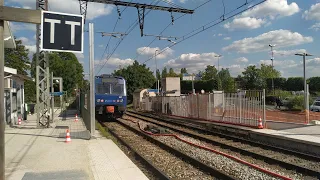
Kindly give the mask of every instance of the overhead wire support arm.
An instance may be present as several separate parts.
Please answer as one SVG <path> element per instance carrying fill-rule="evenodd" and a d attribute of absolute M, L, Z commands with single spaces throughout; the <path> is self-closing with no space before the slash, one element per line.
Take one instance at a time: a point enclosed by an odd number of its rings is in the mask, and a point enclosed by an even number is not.
<path fill-rule="evenodd" d="M 137 7 L 138 13 L 139 24 L 140 26 L 141 37 L 143 37 L 144 22 L 145 12 L 145 8 L 144 7 L 142 8 Z"/>

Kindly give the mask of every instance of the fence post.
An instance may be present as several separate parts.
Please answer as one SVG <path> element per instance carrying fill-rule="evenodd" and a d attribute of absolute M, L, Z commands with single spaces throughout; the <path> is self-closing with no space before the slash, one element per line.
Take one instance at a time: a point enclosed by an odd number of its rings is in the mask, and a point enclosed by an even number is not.
<path fill-rule="evenodd" d="M 265 89 L 263 89 L 262 102 L 263 100 L 263 124 L 265 128 L 266 122 L 266 112 L 265 105 L 266 107 L 265 102 Z"/>
<path fill-rule="evenodd" d="M 209 116 L 206 117 L 209 119 L 211 119 L 212 114 L 211 111 L 211 95 L 209 91 L 208 98 L 208 106 L 209 110 L 208 108 Z"/>
<path fill-rule="evenodd" d="M 242 93 L 240 90 L 239 99 L 239 114 L 240 112 L 239 118 L 240 122 L 239 122 L 241 125 L 242 117 Z"/>
<path fill-rule="evenodd" d="M 222 91 L 222 111 L 223 115 L 225 111 L 225 93 L 226 92 Z M 222 115 L 222 121 L 223 119 L 224 115 L 223 117 Z"/>

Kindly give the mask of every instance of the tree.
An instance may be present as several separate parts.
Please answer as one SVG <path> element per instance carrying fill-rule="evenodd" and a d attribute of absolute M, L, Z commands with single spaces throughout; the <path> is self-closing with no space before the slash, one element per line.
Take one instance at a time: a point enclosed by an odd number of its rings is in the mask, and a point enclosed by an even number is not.
<path fill-rule="evenodd" d="M 309 83 L 309 90 L 313 92 L 317 92 L 320 91 L 320 77 L 312 77 L 308 79 Z"/>
<path fill-rule="evenodd" d="M 26 46 L 23 45 L 21 40 L 16 40 L 16 37 L 15 39 L 16 45 L 16 49 L 5 49 L 4 60 L 5 58 L 5 66 L 12 68 L 17 69 L 17 73 L 23 75 L 27 75 L 27 71 L 31 68 L 27 65 L 31 63 L 30 62 L 28 55 L 29 54 L 29 50 L 24 47 Z"/>
<path fill-rule="evenodd" d="M 246 71 L 242 72 L 243 76 L 242 78 L 244 85 L 245 89 L 255 90 L 260 89 L 260 90 L 266 87 L 266 82 L 263 76 L 262 75 L 261 70 L 254 65 L 253 66 L 249 66 L 244 70 Z"/>
<path fill-rule="evenodd" d="M 148 68 L 147 68 L 145 64 L 139 64 L 136 60 L 133 64 L 125 68 L 119 70 L 115 70 L 113 74 L 114 75 L 121 76 L 126 79 L 127 87 L 128 99 L 132 101 L 132 95 L 135 90 L 143 88 L 150 88 L 154 84 L 156 80 L 154 76 L 152 71 Z"/>
<path fill-rule="evenodd" d="M 165 66 L 162 71 L 161 76 L 163 78 L 167 77 L 168 74 L 167 69 Z"/>
<path fill-rule="evenodd" d="M 202 75 L 202 80 L 208 80 L 215 79 L 217 76 L 217 72 L 218 72 L 216 68 L 215 67 L 215 66 L 208 65 Z"/>
<path fill-rule="evenodd" d="M 273 65 L 269 65 L 261 64 L 261 68 L 260 68 L 262 76 L 264 79 L 273 78 L 279 78 L 281 75 L 282 74 L 271 66 Z"/>
<path fill-rule="evenodd" d="M 222 89 L 223 91 L 230 92 L 234 90 L 234 80 L 231 76 L 229 70 L 230 69 L 226 69 L 222 68 L 219 72 L 218 74 L 219 84 L 219 90 Z"/>
<path fill-rule="evenodd" d="M 183 74 L 188 73 L 186 68 L 181 68 L 180 73 Z"/>
<path fill-rule="evenodd" d="M 169 72 L 167 76 L 168 77 L 177 77 L 180 75 L 177 75 L 174 71 L 172 67 L 171 69 L 170 67 Z"/>
<path fill-rule="evenodd" d="M 73 53 L 65 52 L 54 52 L 48 54 L 49 58 L 49 66 L 50 72 L 53 72 L 54 77 L 62 77 L 63 79 L 63 83 L 64 91 L 68 91 L 68 93 L 74 92 L 73 91 L 77 83 L 79 88 L 82 88 L 84 85 L 83 71 L 83 67 L 81 63 L 80 64 L 77 58 Z M 35 60 L 36 57 L 34 53 L 33 58 L 33 60 L 31 66 L 31 76 L 35 78 L 36 73 Z"/>
<path fill-rule="evenodd" d="M 286 82 L 286 89 L 289 91 L 299 91 L 304 90 L 304 81 L 303 77 L 289 77 Z"/>
<path fill-rule="evenodd" d="M 24 83 L 25 95 L 25 102 L 28 103 L 36 103 L 36 84 L 35 82 L 30 80 L 26 80 Z"/>
<path fill-rule="evenodd" d="M 156 79 L 159 80 L 161 79 L 161 74 L 159 69 L 157 69 L 156 74 Z"/>

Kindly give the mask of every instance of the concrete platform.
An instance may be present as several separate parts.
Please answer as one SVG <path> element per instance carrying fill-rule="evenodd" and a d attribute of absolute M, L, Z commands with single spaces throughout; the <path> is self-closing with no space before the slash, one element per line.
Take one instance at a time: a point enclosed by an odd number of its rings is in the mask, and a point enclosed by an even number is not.
<path fill-rule="evenodd" d="M 270 129 L 257 129 L 246 127 L 226 124 L 203 121 L 188 118 L 184 119 L 179 117 L 164 115 L 160 116 L 165 117 L 172 119 L 182 120 L 194 123 L 199 124 L 213 131 L 240 137 L 254 141 L 267 143 L 279 147 L 285 148 L 315 155 L 320 157 L 320 125 L 297 125 L 283 125 L 276 130 Z"/>
<path fill-rule="evenodd" d="M 122 179 L 120 180 L 131 179 L 147 179 L 145 175 L 135 165 L 112 141 L 100 136 L 91 139 L 87 131 L 81 118 L 76 123 L 74 117 L 75 111 L 67 111 L 65 118 L 58 118 L 58 114 L 51 128 L 42 129 L 36 128 L 35 115 L 28 116 L 28 120 L 22 122 L 22 125 L 13 128 L 7 127 L 5 131 L 5 149 L 6 179 L 11 180 L 38 180 L 42 179 L 51 180 L 55 179 L 98 180 L 104 179 L 109 180 Z M 65 141 L 67 128 L 69 128 L 71 133 L 71 142 L 67 143 Z"/>

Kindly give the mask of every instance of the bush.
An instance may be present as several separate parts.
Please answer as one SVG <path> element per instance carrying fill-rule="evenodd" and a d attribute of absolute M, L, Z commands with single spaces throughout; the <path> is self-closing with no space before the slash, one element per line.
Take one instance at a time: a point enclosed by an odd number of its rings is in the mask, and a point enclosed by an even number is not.
<path fill-rule="evenodd" d="M 295 96 L 291 98 L 287 104 L 288 105 L 286 105 L 289 110 L 303 110 L 304 108 L 304 96 Z"/>

